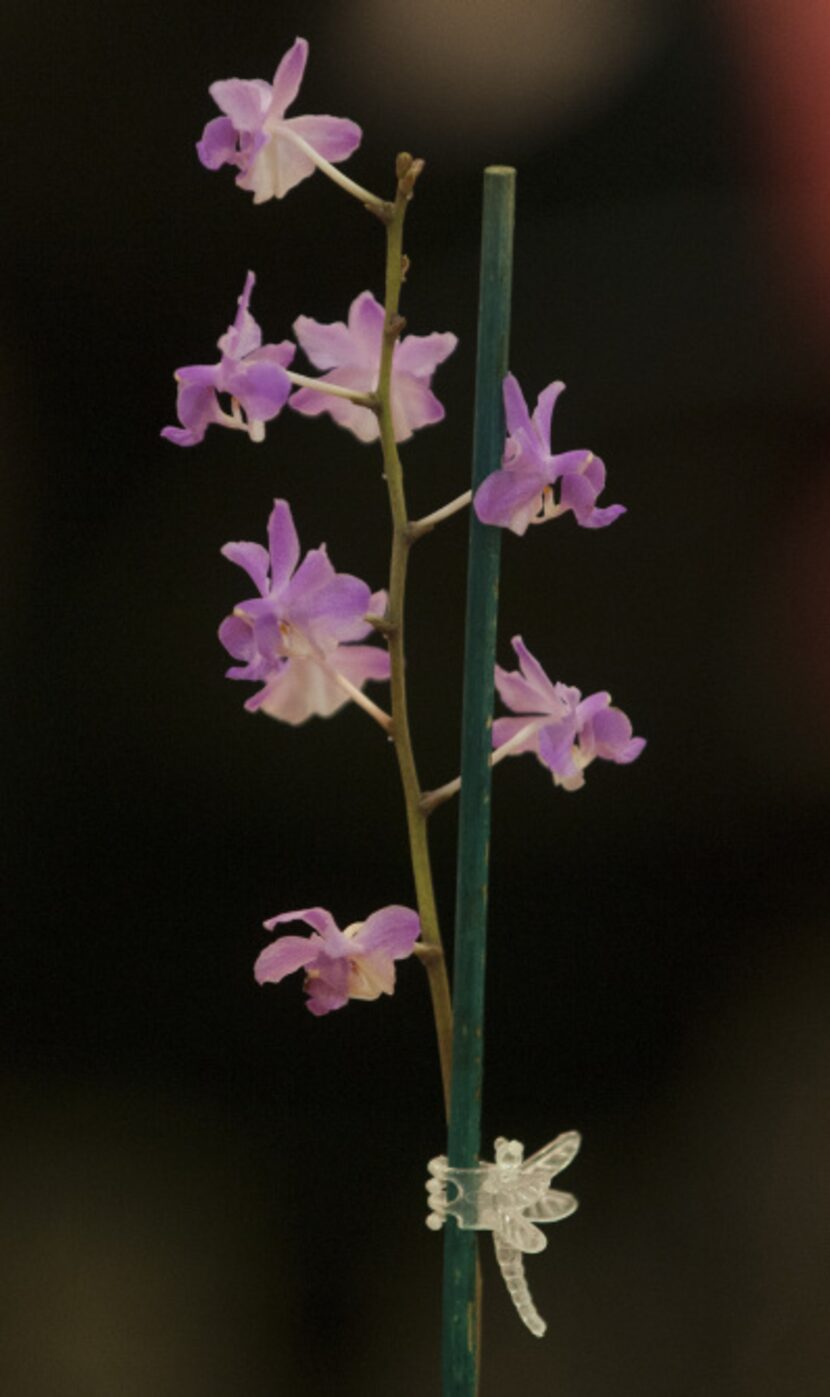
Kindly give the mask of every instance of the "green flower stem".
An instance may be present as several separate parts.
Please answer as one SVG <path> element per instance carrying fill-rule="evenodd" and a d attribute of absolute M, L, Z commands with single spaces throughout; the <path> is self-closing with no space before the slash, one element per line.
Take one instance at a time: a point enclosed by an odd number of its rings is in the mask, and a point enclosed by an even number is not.
<path fill-rule="evenodd" d="M 387 245 L 385 291 L 385 321 L 377 391 L 377 411 L 393 528 L 388 605 L 382 628 L 387 637 L 391 666 L 391 733 L 399 766 L 405 802 L 413 873 L 423 942 L 434 954 L 422 957 L 430 989 L 437 1036 L 445 1106 L 448 1116 L 451 1074 L 452 1014 L 448 977 L 439 927 L 429 855 L 426 816 L 421 807 L 421 791 L 414 757 L 408 720 L 404 643 L 404 609 L 408 560 L 411 541 L 402 470 L 396 442 L 391 403 L 391 376 L 394 347 L 404 325 L 397 311 L 405 268 L 403 255 L 403 228 L 407 205 L 423 163 L 401 154 L 397 161 L 398 189 L 387 226 Z"/>
<path fill-rule="evenodd" d="M 500 529 L 482 525 L 473 513 L 470 522 L 461 759 L 458 861 L 454 955 L 453 1065 L 448 1153 L 450 1167 L 474 1168 L 479 1162 L 483 1073 L 483 1027 L 490 818 L 492 721 L 500 543 Z M 508 367 L 515 171 L 503 166 L 485 170 L 478 335 L 472 489 L 499 466 L 504 438 L 502 382 Z M 474 1397 L 478 1386 L 480 1318 L 480 1287 L 477 1277 L 477 1233 L 462 1230 L 451 1220 L 445 1227 L 443 1323 L 443 1397 Z"/>

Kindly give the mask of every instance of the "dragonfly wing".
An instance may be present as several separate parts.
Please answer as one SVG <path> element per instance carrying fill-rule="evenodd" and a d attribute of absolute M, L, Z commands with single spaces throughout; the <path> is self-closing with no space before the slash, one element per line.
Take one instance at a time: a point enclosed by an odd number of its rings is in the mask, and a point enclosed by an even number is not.
<path fill-rule="evenodd" d="M 562 1134 L 527 1159 L 524 1164 L 524 1170 L 546 1169 L 549 1178 L 553 1177 L 566 1167 L 573 1159 L 580 1148 L 581 1136 L 577 1131 L 570 1131 Z"/>
<path fill-rule="evenodd" d="M 578 1200 L 572 1194 L 558 1190 L 550 1189 L 535 1203 L 525 1213 L 525 1217 L 534 1222 L 552 1222 L 560 1220 L 572 1214 L 578 1208 Z"/>
<path fill-rule="evenodd" d="M 522 1210 L 537 1202 L 547 1189 L 550 1176 L 546 1169 L 529 1171 L 524 1169 L 517 1176 L 501 1186 L 498 1191 L 497 1206 L 506 1211 Z"/>
<path fill-rule="evenodd" d="M 546 1236 L 531 1221 L 517 1213 L 500 1213 L 494 1234 L 505 1242 L 519 1251 L 527 1253 L 534 1253 L 544 1250 L 547 1244 Z"/>

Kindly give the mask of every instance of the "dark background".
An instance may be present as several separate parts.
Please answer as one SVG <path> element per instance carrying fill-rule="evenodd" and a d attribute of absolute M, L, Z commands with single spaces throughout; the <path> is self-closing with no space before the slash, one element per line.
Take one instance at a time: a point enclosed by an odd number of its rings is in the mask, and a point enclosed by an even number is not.
<path fill-rule="evenodd" d="M 512 365 L 531 398 L 555 376 L 570 386 L 556 413 L 554 449 L 589 445 L 609 464 L 608 500 L 630 512 L 604 534 L 578 530 L 571 517 L 504 543 L 500 659 L 517 631 L 557 679 L 612 693 L 650 745 L 632 768 L 595 765 L 582 792 L 566 795 L 529 759 L 500 768 L 494 798 L 485 1135 L 519 1135 L 531 1150 L 566 1127 L 584 1131 L 583 1153 L 563 1180 L 583 1205 L 527 1269 L 550 1335 L 538 1344 L 515 1319 L 485 1245 L 484 1397 L 507 1390 L 572 1397 L 819 1397 L 828 1383 L 828 776 L 830 769 L 827 554 L 830 513 L 826 363 L 830 150 L 826 104 L 827 7 L 608 0 L 303 3 L 42 4 L 8 0 L 4 10 L 6 121 L 2 455 L 7 791 L 0 1204 L 3 1238 L 1 1389 L 11 1397 L 215 1397 L 438 1392 L 440 1242 L 423 1227 L 425 1162 L 445 1145 L 428 1002 L 420 968 L 404 964 L 395 997 L 313 1021 L 298 980 L 259 991 L 250 974 L 266 916 L 312 903 L 330 907 L 342 925 L 412 895 L 392 750 L 354 707 L 296 730 L 242 712 L 243 686 L 225 682 L 216 625 L 243 593 L 218 548 L 228 539 L 262 538 L 272 497 L 289 498 L 306 548 L 326 539 L 337 567 L 383 585 L 389 535 L 378 455 L 332 425 L 283 414 L 261 447 L 217 428 L 192 452 L 158 440 L 174 409 L 173 368 L 210 359 L 249 266 L 259 276 L 254 308 L 269 340 L 283 339 L 299 312 L 333 321 L 366 286 L 381 294 L 383 229 L 319 175 L 263 208 L 194 158 L 214 78 L 270 75 L 297 32 L 312 52 L 297 111 L 350 115 L 366 132 L 348 173 L 385 193 L 399 148 L 428 159 L 407 229 L 413 266 L 403 306 L 413 333 L 454 329 L 462 344 L 434 382 L 449 415 L 405 449 L 412 514 L 426 513 L 465 488 L 469 467 L 481 166 L 501 160 L 519 168 Z M 458 517 L 416 548 L 410 586 L 409 666 L 417 750 L 425 787 L 456 772 L 465 527 Z M 434 865 L 444 922 L 451 921 L 455 810 L 434 814 Z"/>

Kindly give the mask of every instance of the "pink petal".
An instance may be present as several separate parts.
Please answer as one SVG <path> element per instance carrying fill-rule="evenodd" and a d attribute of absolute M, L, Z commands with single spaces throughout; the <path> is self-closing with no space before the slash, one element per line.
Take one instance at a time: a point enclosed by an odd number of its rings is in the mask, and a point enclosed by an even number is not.
<path fill-rule="evenodd" d="M 340 646 L 326 657 L 328 667 L 342 675 L 360 689 L 369 680 L 383 681 L 388 680 L 390 673 L 390 658 L 388 652 L 377 646 L 347 644 Z"/>
<path fill-rule="evenodd" d="M 220 365 L 192 365 L 182 367 L 177 370 L 175 376 L 179 383 L 194 387 L 211 388 L 217 388 L 220 375 Z"/>
<path fill-rule="evenodd" d="M 584 449 L 567 452 L 548 457 L 546 465 L 546 477 L 549 483 L 553 483 L 562 477 L 579 474 L 589 478 L 590 463 L 598 461 L 590 451 Z"/>
<path fill-rule="evenodd" d="M 616 505 L 600 509 L 595 509 L 596 491 L 586 474 L 565 475 L 562 481 L 560 495 L 560 503 L 567 509 L 572 509 L 580 526 L 593 528 L 604 527 L 613 522 L 626 511 L 624 506 Z"/>
<path fill-rule="evenodd" d="M 643 739 L 633 739 L 633 732 L 631 723 L 627 716 L 619 709 L 611 707 L 593 717 L 592 727 L 597 756 L 618 762 L 628 762 L 634 760 L 639 754 L 645 744 Z M 632 755 L 627 755 L 634 744 L 636 748 Z"/>
<path fill-rule="evenodd" d="M 242 618 L 234 615 L 225 618 L 218 629 L 218 637 L 223 646 L 233 658 L 250 663 L 255 657 L 256 653 L 253 641 L 253 633 L 251 625 Z"/>
<path fill-rule="evenodd" d="M 260 80 L 229 79 L 215 82 L 209 88 L 210 94 L 218 106 L 232 122 L 238 132 L 254 132 L 261 126 L 263 118 L 271 99 L 271 89 L 268 84 Z"/>
<path fill-rule="evenodd" d="M 341 934 L 331 914 L 328 910 L 318 907 L 312 907 L 284 913 L 269 919 L 263 923 L 264 929 L 271 931 L 278 925 L 294 921 L 303 921 L 328 940 L 333 932 Z"/>
<path fill-rule="evenodd" d="M 593 488 L 596 496 L 603 491 L 606 483 L 606 469 L 603 461 L 592 453 L 588 453 L 588 458 L 583 468 L 582 472 Z"/>
<path fill-rule="evenodd" d="M 341 321 L 330 324 L 323 324 L 308 316 L 298 316 L 293 325 L 293 331 L 305 355 L 318 370 L 331 369 L 347 361 L 352 356 L 352 342 L 350 332 L 345 323 Z M 316 396 L 319 400 L 324 395 L 317 393 Z"/>
<path fill-rule="evenodd" d="M 314 644 L 325 650 L 344 642 L 357 639 L 363 634 L 364 624 L 363 618 L 367 611 L 371 594 L 368 585 L 359 578 L 347 574 L 336 574 L 327 585 L 308 598 L 302 609 L 302 627 Z M 292 610 L 292 617 L 297 614 Z"/>
<path fill-rule="evenodd" d="M 349 702 L 348 696 L 339 686 L 326 665 L 317 659 L 292 656 L 274 678 L 244 706 L 250 710 L 260 709 L 271 717 L 295 726 L 302 724 L 312 716 L 329 717 Z"/>
<path fill-rule="evenodd" d="M 237 301 L 238 308 L 233 324 L 217 343 L 223 354 L 235 359 L 239 359 L 249 354 L 260 347 L 262 339 L 261 330 L 249 309 L 250 298 L 255 284 L 255 274 L 249 270 L 242 292 Z"/>
<path fill-rule="evenodd" d="M 350 973 L 348 961 L 332 961 L 327 959 L 318 963 L 319 974 L 308 979 L 305 986 L 308 996 L 307 1007 L 312 1014 L 319 1017 L 344 1006 L 348 1001 L 348 988 Z"/>
<path fill-rule="evenodd" d="M 248 360 L 224 374 L 222 388 L 238 400 L 249 422 L 267 422 L 279 415 L 292 390 L 292 385 L 283 367 L 265 360 L 252 362 Z"/>
<path fill-rule="evenodd" d="M 506 671 L 496 664 L 495 671 L 495 685 L 502 702 L 516 713 L 530 716 L 537 715 L 543 716 L 548 713 L 548 696 L 542 693 L 517 671 Z M 564 716 L 564 710 L 557 704 L 554 717 Z"/>
<path fill-rule="evenodd" d="M 524 535 L 532 520 L 542 507 L 542 489 L 545 482 L 533 470 L 499 470 L 486 477 L 474 496 L 474 509 L 479 520 L 483 523 L 495 526 L 506 527 L 519 536 Z"/>
<path fill-rule="evenodd" d="M 292 118 L 282 124 L 305 140 L 320 155 L 331 163 L 339 163 L 350 157 L 360 144 L 362 137 L 362 130 L 357 124 L 348 119 L 323 115 Z"/>
<path fill-rule="evenodd" d="M 512 647 L 519 660 L 520 668 L 526 679 L 544 700 L 544 711 L 556 715 L 562 712 L 563 704 L 567 712 L 569 705 L 566 698 L 567 690 L 563 690 L 563 686 L 554 686 L 542 666 L 526 647 L 521 636 L 516 635 L 511 641 Z M 579 690 L 573 690 L 577 702 L 579 698 Z"/>
<path fill-rule="evenodd" d="M 577 722 L 580 729 L 585 723 L 594 719 L 610 706 L 611 698 L 610 693 L 599 691 L 587 697 L 578 704 L 576 711 Z M 629 737 L 631 730 L 629 725 Z M 612 710 L 618 712 L 620 710 Z"/>
<path fill-rule="evenodd" d="M 285 616 L 302 629 L 315 596 L 337 576 L 329 559 L 325 546 L 308 551 L 292 579 L 282 600 Z"/>
<path fill-rule="evenodd" d="M 254 975 L 258 983 L 277 983 L 290 974 L 301 968 L 311 965 L 317 958 L 322 948 L 321 943 L 318 938 L 286 936 L 278 939 L 262 951 L 255 962 Z"/>
<path fill-rule="evenodd" d="M 296 353 L 296 347 L 290 341 L 286 340 L 275 344 L 265 344 L 247 356 L 247 363 L 259 363 L 266 362 L 286 368 L 291 364 Z"/>
<path fill-rule="evenodd" d="M 362 957 L 380 953 L 393 959 L 401 959 L 409 956 L 420 933 L 420 921 L 417 913 L 408 907 L 393 905 L 379 910 L 368 917 L 359 931 L 352 939 L 352 944 Z"/>
<path fill-rule="evenodd" d="M 196 382 L 188 382 L 183 376 L 188 373 L 195 374 L 196 368 L 189 370 L 180 370 L 178 374 L 179 382 L 177 394 L 177 414 L 183 427 L 166 427 L 160 435 L 178 445 L 192 446 L 202 441 L 209 425 L 222 419 L 213 387 Z"/>
<path fill-rule="evenodd" d="M 555 381 L 542 391 L 537 400 L 537 406 L 533 414 L 532 422 L 538 436 L 545 449 L 549 452 L 550 448 L 551 424 L 553 409 L 560 394 L 564 391 L 565 385 L 560 381 Z"/>
<path fill-rule="evenodd" d="M 508 374 L 503 381 L 503 397 L 508 434 L 513 434 L 523 429 L 529 435 L 532 431 L 532 426 L 526 402 L 517 380 L 514 375 Z"/>
<path fill-rule="evenodd" d="M 396 442 L 402 442 L 410 439 L 416 429 L 443 420 L 445 414 L 444 408 L 425 383 L 409 374 L 393 374 L 391 389 L 392 414 Z"/>
<path fill-rule="evenodd" d="M 295 100 L 301 84 L 308 56 L 309 46 L 306 40 L 298 37 L 280 61 L 274 76 L 271 92 L 271 105 L 268 115 L 269 119 L 281 119 L 285 111 Z"/>
<path fill-rule="evenodd" d="M 385 319 L 385 311 L 370 291 L 364 291 L 352 302 L 349 312 L 348 324 L 353 343 L 352 360 L 359 359 L 376 378 L 379 365 L 382 337 Z"/>
<path fill-rule="evenodd" d="M 637 737 L 633 737 L 620 752 L 619 750 L 615 759 L 618 764 L 627 764 L 635 760 L 641 753 L 647 744 L 645 739 Z"/>
<path fill-rule="evenodd" d="M 595 505 L 596 493 L 588 480 L 582 474 L 577 473 L 564 476 L 561 483 L 560 502 L 565 508 L 573 511 L 579 523 L 584 524 L 590 515 Z"/>
<path fill-rule="evenodd" d="M 221 555 L 231 562 L 243 568 L 259 591 L 261 596 L 266 597 L 269 589 L 268 577 L 269 567 L 269 558 L 265 548 L 254 542 L 230 542 L 221 548 Z"/>
<path fill-rule="evenodd" d="M 367 613 L 376 616 L 383 617 L 386 611 L 388 598 L 385 590 L 381 589 L 370 596 Z M 360 640 L 373 633 L 374 627 L 368 622 L 364 621 L 359 632 L 354 635 L 353 639 Z"/>
<path fill-rule="evenodd" d="M 273 134 L 266 134 L 263 141 L 236 180 L 238 186 L 253 193 L 255 205 L 272 198 L 281 198 L 304 179 L 313 174 L 316 168 L 312 160 L 296 146 L 281 126 Z"/>
<path fill-rule="evenodd" d="M 198 158 L 205 167 L 211 170 L 219 169 L 224 163 L 239 164 L 236 129 L 229 117 L 223 116 L 212 119 L 205 125 L 201 139 L 196 146 Z"/>
<path fill-rule="evenodd" d="M 300 546 L 290 507 L 287 501 L 275 499 L 273 509 L 268 521 L 268 540 L 271 569 L 271 593 L 280 595 L 296 569 L 300 555 Z"/>
<path fill-rule="evenodd" d="M 611 524 L 627 512 L 627 507 L 620 505 L 614 505 L 602 508 L 595 508 L 585 521 L 585 527 L 594 529 L 605 527 Z"/>
<path fill-rule="evenodd" d="M 394 371 L 411 374 L 428 379 L 434 373 L 438 365 L 446 360 L 458 345 L 458 337 L 450 332 L 435 332 L 426 336 L 409 335 L 403 338 L 396 346 L 394 357 Z"/>
<path fill-rule="evenodd" d="M 542 760 L 556 776 L 568 780 L 580 777 L 581 773 L 573 758 L 573 746 L 576 733 L 576 721 L 566 719 L 560 723 L 552 724 L 541 729 L 539 733 L 539 753 Z"/>

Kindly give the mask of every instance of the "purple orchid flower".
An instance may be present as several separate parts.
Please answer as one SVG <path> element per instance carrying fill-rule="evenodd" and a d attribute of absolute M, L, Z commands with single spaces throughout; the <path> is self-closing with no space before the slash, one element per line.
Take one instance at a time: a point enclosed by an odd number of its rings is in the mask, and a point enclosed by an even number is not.
<path fill-rule="evenodd" d="M 353 300 L 347 321 L 324 325 L 303 315 L 294 322 L 294 332 L 306 355 L 318 370 L 325 370 L 320 381 L 366 393 L 374 392 L 377 386 L 385 315 L 384 309 L 368 290 Z M 458 343 L 456 335 L 449 332 L 401 338 L 394 345 L 392 371 L 392 412 L 397 442 L 409 439 L 418 428 L 443 420 L 446 410 L 431 391 L 430 382 L 435 369 L 452 353 Z M 365 443 L 379 438 L 379 426 L 375 413 L 348 400 L 309 389 L 301 389 L 291 397 L 289 406 L 310 417 L 326 412 Z"/>
<path fill-rule="evenodd" d="M 214 423 L 247 432 L 252 442 L 264 440 L 264 424 L 278 415 L 290 394 L 292 385 L 286 371 L 295 354 L 295 347 L 290 341 L 263 345 L 261 331 L 248 307 L 255 280 L 254 272 L 248 271 L 235 320 L 218 342 L 222 357 L 218 364 L 186 366 L 175 371 L 178 384 L 177 413 L 182 426 L 169 426 L 162 429 L 161 436 L 180 446 L 192 446 L 202 441 L 209 425 Z M 218 393 L 230 394 L 233 411 L 229 414 L 221 408 Z"/>
<path fill-rule="evenodd" d="M 622 711 L 612 706 L 609 693 L 597 692 L 583 700 L 578 689 L 551 681 L 540 664 L 525 646 L 519 635 L 510 642 L 519 660 L 520 671 L 507 671 L 496 665 L 495 681 L 498 692 L 505 705 L 521 716 L 497 719 L 493 725 L 493 745 L 498 761 L 498 750 L 509 746 L 511 756 L 531 751 L 550 770 L 555 784 L 570 792 L 584 786 L 584 769 L 597 757 L 623 764 L 633 762 L 646 746 L 645 739 L 633 737 L 631 723 Z"/>
<path fill-rule="evenodd" d="M 262 952 L 255 963 L 254 974 L 258 983 L 276 983 L 297 970 L 304 968 L 308 1010 L 318 1017 L 344 1006 L 349 999 L 374 1000 L 383 993 L 392 994 L 395 982 L 395 961 L 410 956 L 420 933 L 420 923 L 416 912 L 406 907 L 393 905 L 374 912 L 363 922 L 355 922 L 341 932 L 328 910 L 313 908 L 281 914 L 265 922 L 265 929 L 271 931 L 279 924 L 300 920 L 311 926 L 315 932 L 309 937 L 289 935 L 280 937 Z"/>
<path fill-rule="evenodd" d="M 259 710 L 296 726 L 312 715 L 330 716 L 369 680 L 389 679 L 389 653 L 374 646 L 355 644 L 371 632 L 366 613 L 382 614 L 386 604 L 385 592 L 371 593 L 368 585 L 353 575 L 336 573 L 323 546 L 308 552 L 299 567 L 300 545 L 288 502 L 276 499 L 268 524 L 268 550 L 254 542 L 230 542 L 221 549 L 222 555 L 245 570 L 260 594 L 239 604 L 219 627 L 219 640 L 234 659 L 243 662 L 227 670 L 228 678 L 259 682 L 263 687 L 243 705 L 249 711 Z"/>
<path fill-rule="evenodd" d="M 554 406 L 565 385 L 556 380 L 540 393 L 532 419 L 517 379 L 511 373 L 504 379 L 503 392 L 508 435 L 501 469 L 487 477 L 476 492 L 473 505 L 480 522 L 506 527 L 521 537 L 531 523 L 540 523 L 572 510 L 580 526 L 591 528 L 606 527 L 627 510 L 620 504 L 597 509 L 596 502 L 605 485 L 606 473 L 604 463 L 589 451 L 581 450 L 552 455 L 550 449 L 551 420 Z M 558 503 L 554 500 L 553 485 L 561 480 Z"/>
<path fill-rule="evenodd" d="M 362 130 L 351 120 L 328 116 L 285 117 L 285 111 L 296 99 L 305 69 L 309 48 L 307 40 L 298 37 L 278 65 L 272 84 L 259 79 L 249 80 L 231 79 L 212 83 L 209 92 L 224 115 L 208 122 L 196 147 L 201 164 L 214 171 L 226 163 L 237 166 L 236 185 L 253 193 L 256 205 L 272 198 L 280 198 L 315 171 L 315 154 L 330 163 L 341 163 L 353 153 L 362 139 Z"/>

